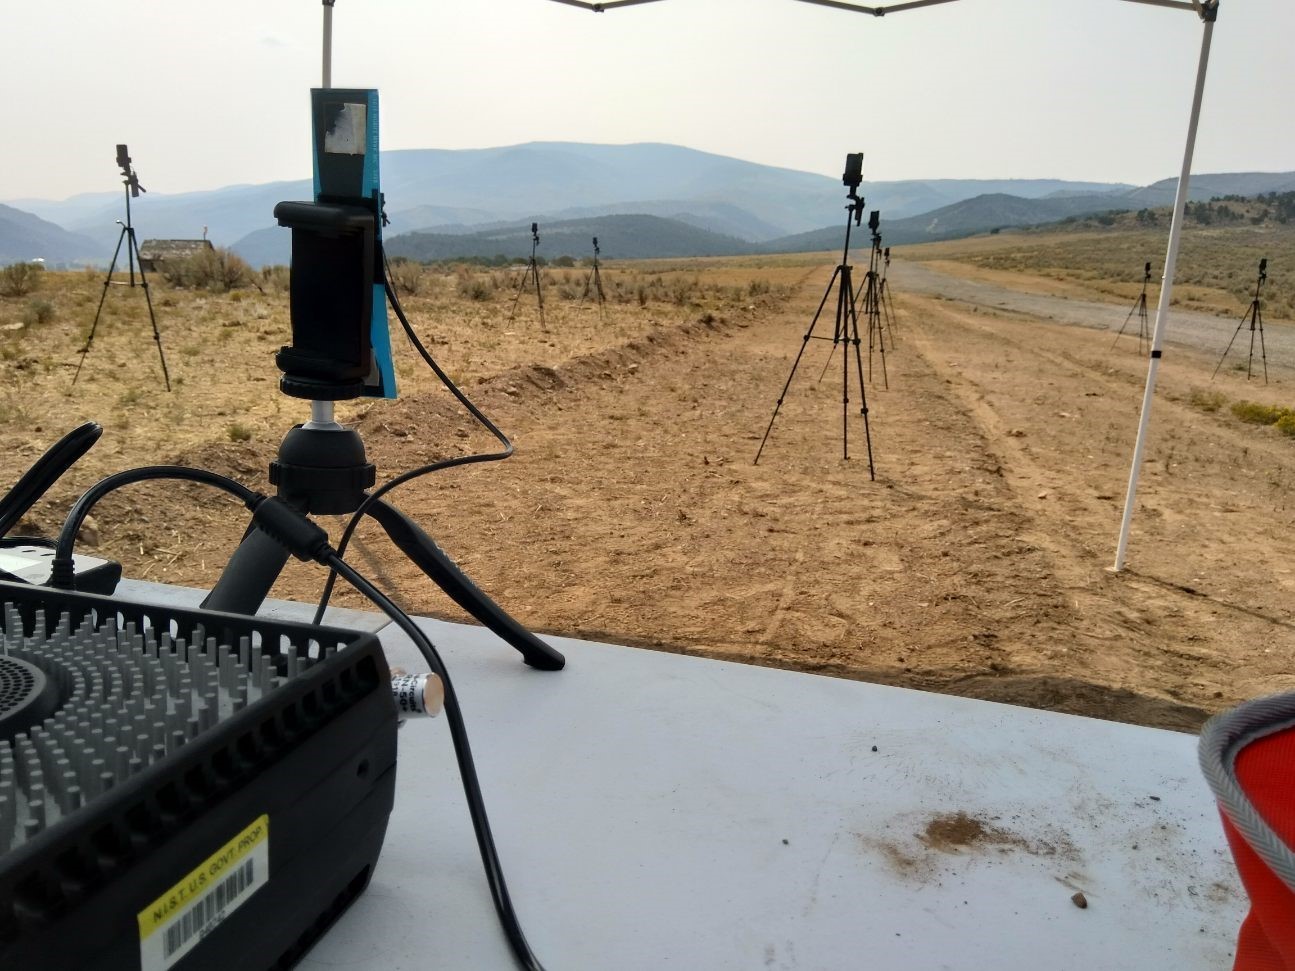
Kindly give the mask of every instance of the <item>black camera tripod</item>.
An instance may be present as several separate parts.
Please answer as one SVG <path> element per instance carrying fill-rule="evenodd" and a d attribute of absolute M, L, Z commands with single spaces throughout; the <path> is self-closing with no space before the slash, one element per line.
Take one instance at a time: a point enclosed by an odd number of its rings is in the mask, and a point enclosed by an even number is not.
<path fill-rule="evenodd" d="M 1255 293 L 1249 308 L 1239 323 L 1216 367 L 1211 380 L 1216 376 L 1233 343 L 1243 327 L 1249 322 L 1250 338 L 1249 355 L 1247 365 L 1247 381 L 1252 377 L 1253 354 L 1256 330 L 1258 332 L 1264 376 L 1264 384 L 1268 383 L 1266 360 L 1266 349 L 1264 341 L 1260 293 L 1267 277 L 1267 258 L 1260 261 Z"/>
<path fill-rule="evenodd" d="M 539 240 L 537 223 L 533 222 L 531 226 L 532 240 L 532 249 L 531 256 L 517 289 L 508 320 L 513 321 L 519 300 L 528 283 L 533 276 L 537 298 L 541 327 L 546 327 L 544 315 L 544 307 L 539 270 L 536 255 Z"/>
<path fill-rule="evenodd" d="M 1144 348 L 1149 349 L 1151 338 L 1147 307 L 1147 290 L 1152 277 L 1151 264 L 1148 260 L 1145 265 L 1143 282 L 1141 292 L 1112 343 L 1111 347 L 1113 350 L 1135 313 L 1139 320 L 1138 345 L 1139 353 L 1145 353 Z"/>
<path fill-rule="evenodd" d="M 853 185 L 849 184 L 845 238 L 841 263 L 836 267 L 822 299 L 808 329 L 802 339 L 802 343 L 762 440 L 753 464 L 758 462 L 803 355 L 811 339 L 828 340 L 813 333 L 834 286 L 839 285 L 836 304 L 834 333 L 831 339 L 833 354 L 838 343 L 843 345 L 843 392 L 842 403 L 843 435 L 843 459 L 848 460 L 849 374 L 849 348 L 853 345 L 861 402 L 860 413 L 863 417 L 868 456 L 870 479 L 875 480 L 875 476 L 863 368 L 860 349 L 861 343 L 849 255 L 851 224 L 860 225 L 864 200 L 857 195 L 858 182 Z"/>
<path fill-rule="evenodd" d="M 332 402 L 312 401 L 312 420 L 290 430 L 282 443 L 276 460 L 270 464 L 270 480 L 277 488 L 279 496 L 306 514 L 353 514 L 368 497 L 366 490 L 376 482 L 376 468 L 366 461 L 364 444 L 357 431 L 343 427 L 332 418 Z M 562 655 L 532 634 L 498 606 L 466 576 L 440 547 L 410 518 L 380 498 L 367 509 L 401 551 L 463 609 L 521 653 L 526 663 L 542 670 L 560 670 L 566 662 Z M 284 546 L 255 528 L 246 535 L 202 606 L 211 609 L 253 615 L 259 608 L 290 557 Z"/>
<path fill-rule="evenodd" d="M 364 510 L 380 524 L 399 549 L 462 608 L 520 652 L 528 665 L 545 670 L 558 670 L 566 664 L 562 655 L 530 633 L 486 596 L 415 522 L 382 499 L 370 499 L 367 491 L 376 481 L 376 468 L 368 462 L 360 434 L 334 420 L 335 401 L 361 397 L 372 362 L 369 334 L 376 266 L 381 264 L 375 211 L 360 205 L 284 202 L 274 208 L 279 224 L 294 230 L 291 272 L 293 345 L 282 347 L 275 360 L 283 374 L 279 387 L 287 395 L 311 401 L 311 421 L 289 430 L 269 471 L 270 482 L 277 487 L 279 497 L 307 515 L 342 515 Z M 256 527 L 247 533 L 202 606 L 235 613 L 255 614 L 290 558 L 284 546 Z"/>
<path fill-rule="evenodd" d="M 600 249 L 597 237 L 592 237 L 592 244 L 594 253 L 592 267 L 584 287 L 577 309 L 578 311 L 593 289 L 599 309 L 600 319 L 605 315 L 606 298 L 601 278 L 599 262 Z"/>
<path fill-rule="evenodd" d="M 92 325 L 85 343 L 80 352 L 80 358 L 71 384 L 74 388 L 94 339 L 109 288 L 114 285 L 135 287 L 136 260 L 139 261 L 139 284 L 144 292 L 154 339 L 158 350 L 166 390 L 171 391 L 167 366 L 162 346 L 161 337 L 154 311 L 134 228 L 131 221 L 131 199 L 146 191 L 139 183 L 137 176 L 131 168 L 125 145 L 119 145 L 117 149 L 118 163 L 123 170 L 126 206 L 126 221 L 116 220 L 121 229 L 105 279 L 101 296 Z M 127 244 L 129 284 L 112 280 L 123 243 Z"/>

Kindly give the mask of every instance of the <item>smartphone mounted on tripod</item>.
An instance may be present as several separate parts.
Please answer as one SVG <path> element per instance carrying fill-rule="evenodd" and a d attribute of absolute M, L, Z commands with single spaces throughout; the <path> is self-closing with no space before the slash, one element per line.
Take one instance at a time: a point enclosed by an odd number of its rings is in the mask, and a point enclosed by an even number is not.
<path fill-rule="evenodd" d="M 310 202 L 280 202 L 273 212 L 280 225 L 293 230 L 289 301 L 293 340 L 276 355 L 283 393 L 310 400 L 331 401 L 362 397 L 397 397 L 386 308 L 381 242 L 382 200 L 379 176 L 378 93 L 375 89 L 312 89 L 314 200 Z"/>

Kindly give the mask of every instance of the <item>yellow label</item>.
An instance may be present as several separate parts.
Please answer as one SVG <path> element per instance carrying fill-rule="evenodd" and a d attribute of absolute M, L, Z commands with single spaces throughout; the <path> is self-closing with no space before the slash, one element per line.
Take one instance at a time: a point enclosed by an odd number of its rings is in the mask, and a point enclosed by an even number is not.
<path fill-rule="evenodd" d="M 269 829 L 268 815 L 263 814 L 225 844 L 137 915 L 141 942 L 215 888 L 220 886 L 223 880 L 237 869 L 239 863 L 263 845 L 268 847 Z"/>

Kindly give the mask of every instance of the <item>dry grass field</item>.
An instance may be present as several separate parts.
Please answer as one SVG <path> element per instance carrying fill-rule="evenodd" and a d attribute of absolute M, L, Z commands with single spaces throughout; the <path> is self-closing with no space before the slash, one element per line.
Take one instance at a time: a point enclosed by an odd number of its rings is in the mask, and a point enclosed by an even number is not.
<path fill-rule="evenodd" d="M 886 391 L 878 379 L 867 388 L 877 479 L 870 482 L 859 416 L 849 419 L 851 460 L 843 462 L 840 360 L 820 379 L 829 347 L 811 344 L 758 467 L 751 461 L 835 260 L 814 256 L 605 265 L 609 312 L 580 300 L 586 269 L 546 269 L 546 327 L 529 294 L 509 321 L 517 270 L 400 268 L 404 303 L 425 344 L 518 445 L 512 460 L 433 474 L 392 494 L 492 596 L 532 629 L 807 670 L 1189 730 L 1211 712 L 1248 696 L 1295 687 L 1295 437 L 1236 416 L 1238 401 L 1295 407 L 1295 362 L 1273 361 L 1267 387 L 1229 369 L 1211 383 L 1214 355 L 1182 351 L 1165 364 L 1126 573 L 1109 574 L 1145 370 L 1142 357 L 1110 351 L 1110 335 L 957 302 L 899 294 Z M 105 425 L 105 437 L 34 512 L 24 529 L 53 535 L 73 498 L 102 474 L 165 461 L 215 469 L 267 490 L 266 467 L 288 427 L 308 417 L 307 404 L 278 394 L 273 355 L 288 334 L 286 295 L 273 277 L 256 288 L 215 294 L 153 286 L 174 391 L 165 392 L 141 292 L 114 287 L 78 385 L 70 383 L 102 286 L 100 273 L 47 274 L 36 294 L 0 299 L 0 481 L 10 482 L 62 433 L 87 418 Z M 210 585 L 246 526 L 240 506 L 195 487 L 149 483 L 104 500 L 83 545 L 125 563 L 127 575 L 190 585 Z M 359 426 L 382 480 L 436 458 L 493 447 L 395 334 L 401 399 L 345 404 L 340 417 Z M 1138 292 L 1132 279 L 1075 256 L 1083 240 L 991 237 L 903 254 L 1034 289 L 1125 303 Z M 459 612 L 368 526 L 350 557 L 412 610 L 455 619 Z M 320 593 L 322 572 L 293 563 L 274 594 L 308 601 Z M 1189 299 L 1235 310 L 1235 292 L 1204 279 Z"/>

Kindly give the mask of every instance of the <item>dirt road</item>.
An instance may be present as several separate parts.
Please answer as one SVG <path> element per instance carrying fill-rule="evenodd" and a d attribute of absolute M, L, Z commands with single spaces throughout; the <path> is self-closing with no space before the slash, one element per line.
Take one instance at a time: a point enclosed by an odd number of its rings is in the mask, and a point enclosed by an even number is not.
<path fill-rule="evenodd" d="M 1132 303 L 1126 306 L 1107 302 L 1060 297 L 1011 288 L 942 271 L 924 263 L 895 260 L 890 267 L 890 279 L 897 291 L 927 295 L 989 308 L 1029 315 L 1040 319 L 1117 333 L 1124 327 L 1124 344 L 1137 348 L 1138 318 L 1129 319 Z M 1250 348 L 1249 322 L 1236 334 L 1243 312 L 1231 318 L 1175 308 L 1168 315 L 1166 345 L 1190 347 L 1213 355 L 1216 365 L 1231 339 L 1236 336 L 1224 366 L 1246 363 Z M 1263 333 L 1270 379 L 1279 376 L 1289 380 L 1295 379 L 1295 329 L 1285 324 L 1267 321 Z M 1159 283 L 1154 281 L 1148 292 L 1148 326 L 1154 328 Z M 1254 345 L 1254 375 L 1262 376 L 1261 344 L 1257 338 Z"/>

